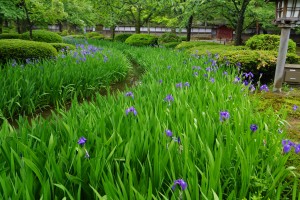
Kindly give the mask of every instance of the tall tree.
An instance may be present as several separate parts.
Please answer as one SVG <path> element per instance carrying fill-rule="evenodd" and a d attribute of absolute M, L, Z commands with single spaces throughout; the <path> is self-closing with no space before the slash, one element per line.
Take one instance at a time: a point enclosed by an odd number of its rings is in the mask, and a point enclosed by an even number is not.
<path fill-rule="evenodd" d="M 17 6 L 18 2 L 18 0 L 0 0 L 0 35 L 2 32 L 2 27 L 4 20 L 15 20 L 19 19 L 24 18 L 24 14 L 22 10 Z"/>
<path fill-rule="evenodd" d="M 158 5 L 159 5 L 157 1 L 145 0 L 121 0 L 124 4 L 124 9 L 126 10 L 126 14 L 125 16 L 127 21 L 131 23 L 135 24 L 135 31 L 136 33 L 140 33 L 140 29 L 145 23 L 150 21 L 150 19 L 156 15 L 158 11 Z"/>
<path fill-rule="evenodd" d="M 118 24 L 122 22 L 122 17 L 124 16 L 125 12 L 124 6 L 124 2 L 119 1 L 103 0 L 99 0 L 96 2 L 94 2 L 99 14 L 99 22 L 103 24 L 104 26 L 109 27 L 110 27 L 111 37 L 112 38 L 114 38 L 115 34 L 115 29 Z"/>

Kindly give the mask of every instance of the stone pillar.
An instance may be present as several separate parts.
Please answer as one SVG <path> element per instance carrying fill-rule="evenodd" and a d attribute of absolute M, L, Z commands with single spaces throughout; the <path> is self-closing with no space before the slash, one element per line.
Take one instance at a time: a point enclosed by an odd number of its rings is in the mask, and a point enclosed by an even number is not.
<path fill-rule="evenodd" d="M 280 42 L 279 50 L 277 60 L 275 75 L 274 81 L 274 85 L 273 92 L 281 92 L 282 83 L 284 79 L 284 69 L 288 47 L 288 43 L 291 27 L 281 27 L 281 31 Z"/>

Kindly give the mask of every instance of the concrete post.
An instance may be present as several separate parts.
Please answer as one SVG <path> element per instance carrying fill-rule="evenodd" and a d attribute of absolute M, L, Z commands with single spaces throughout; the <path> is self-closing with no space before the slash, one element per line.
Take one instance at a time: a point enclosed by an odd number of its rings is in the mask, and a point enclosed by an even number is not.
<path fill-rule="evenodd" d="M 273 92 L 281 92 L 282 83 L 284 79 L 284 68 L 286 60 L 287 51 L 288 47 L 288 43 L 291 27 L 281 27 L 281 30 L 280 43 L 277 61 L 275 75 L 274 81 L 274 85 Z"/>

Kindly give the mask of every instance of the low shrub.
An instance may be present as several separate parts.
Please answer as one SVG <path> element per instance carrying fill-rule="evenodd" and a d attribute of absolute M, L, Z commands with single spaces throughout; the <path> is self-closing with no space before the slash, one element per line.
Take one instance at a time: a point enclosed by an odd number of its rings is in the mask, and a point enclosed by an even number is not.
<path fill-rule="evenodd" d="M 280 36 L 278 35 L 262 34 L 260 35 L 256 35 L 252 37 L 246 41 L 246 46 L 254 50 L 269 50 L 278 51 L 280 42 Z M 288 52 L 291 53 L 296 53 L 296 43 L 290 39 L 289 38 L 288 47 Z"/>
<path fill-rule="evenodd" d="M 125 42 L 126 39 L 132 35 L 133 34 L 127 33 L 121 33 L 123 34 L 119 34 L 115 35 L 114 40 L 114 41 Z"/>
<path fill-rule="evenodd" d="M 75 46 L 71 44 L 61 43 L 48 43 L 51 45 L 58 51 L 56 52 L 65 51 L 75 50 L 76 48 Z"/>
<path fill-rule="evenodd" d="M 14 59 L 21 62 L 25 61 L 27 59 L 41 59 L 53 57 L 57 56 L 57 52 L 55 48 L 50 44 L 41 42 L 30 41 L 15 39 L 9 39 L 5 40 L 0 40 L 0 63 L 4 63 L 12 59 Z"/>
<path fill-rule="evenodd" d="M 252 72 L 254 75 L 254 81 L 258 81 L 261 73 L 264 75 L 261 78 L 261 82 L 268 83 L 274 78 L 275 70 L 276 69 L 277 55 L 278 54 L 276 51 L 258 50 L 228 50 L 220 51 L 220 49 L 205 49 L 194 51 L 195 55 L 208 55 L 218 60 L 218 62 L 225 62 L 232 65 L 239 66 L 242 72 Z M 288 53 L 286 63 L 300 63 L 300 57 L 292 53 Z"/>
<path fill-rule="evenodd" d="M 170 43 L 166 43 L 162 44 L 163 47 L 168 48 L 174 48 L 179 44 L 181 43 L 179 42 L 168 42 Z"/>
<path fill-rule="evenodd" d="M 170 33 L 169 32 L 162 34 L 159 38 L 158 40 L 159 44 L 174 42 L 181 42 L 181 38 L 174 33 Z"/>
<path fill-rule="evenodd" d="M 65 38 L 73 38 L 80 39 L 84 39 L 87 37 L 83 35 L 67 35 L 69 36 L 65 36 Z"/>
<path fill-rule="evenodd" d="M 187 36 L 179 36 L 181 39 L 181 41 L 187 41 Z"/>
<path fill-rule="evenodd" d="M 0 39 L 20 39 L 21 35 L 16 33 L 2 33 L 4 34 L 0 34 Z"/>
<path fill-rule="evenodd" d="M 109 37 L 105 37 L 104 40 L 109 41 L 113 41 L 113 39 Z"/>
<path fill-rule="evenodd" d="M 125 41 L 125 43 L 134 46 L 153 46 L 158 44 L 158 37 L 154 36 L 155 35 L 141 34 L 133 34 L 132 36 L 128 37 Z"/>
<path fill-rule="evenodd" d="M 88 32 L 86 35 L 87 38 L 92 38 L 96 36 L 101 36 L 105 37 L 103 35 L 97 32 Z"/>
<path fill-rule="evenodd" d="M 56 33 L 48 31 L 42 30 L 33 30 L 32 33 L 32 40 L 35 41 L 51 43 L 61 43 L 62 41 L 62 37 Z M 30 40 L 30 34 L 29 32 L 25 32 L 24 34 L 23 32 L 21 39 L 28 40 Z"/>
<path fill-rule="evenodd" d="M 91 37 L 90 39 L 92 39 L 103 40 L 105 38 L 104 35 L 100 34 L 101 35 Z"/>
<path fill-rule="evenodd" d="M 68 31 L 69 30 L 64 30 L 59 34 L 62 36 L 67 36 L 69 34 Z"/>

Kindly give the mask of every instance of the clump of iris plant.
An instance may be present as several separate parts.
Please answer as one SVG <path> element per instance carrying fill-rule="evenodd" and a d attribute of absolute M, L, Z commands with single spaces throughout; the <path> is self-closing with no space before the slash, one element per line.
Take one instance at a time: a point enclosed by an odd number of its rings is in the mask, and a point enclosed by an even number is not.
<path fill-rule="evenodd" d="M 126 111 L 126 115 L 130 114 L 128 113 L 133 113 L 135 117 L 137 114 L 137 113 L 136 109 L 132 106 L 133 107 L 128 107 L 130 108 L 126 109 L 125 113 Z"/>
<path fill-rule="evenodd" d="M 221 111 L 220 114 L 220 121 L 222 122 L 227 120 L 227 118 L 228 120 L 230 116 L 229 112 L 225 111 Z"/>
<path fill-rule="evenodd" d="M 253 132 L 257 131 L 258 127 L 256 124 L 251 124 L 250 126 L 250 130 Z"/>

